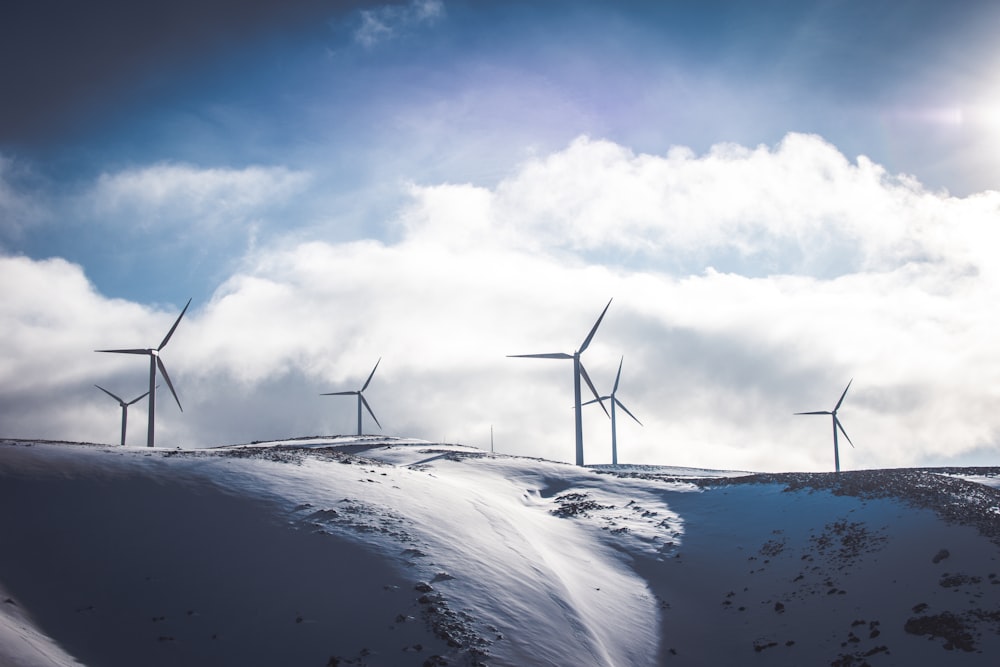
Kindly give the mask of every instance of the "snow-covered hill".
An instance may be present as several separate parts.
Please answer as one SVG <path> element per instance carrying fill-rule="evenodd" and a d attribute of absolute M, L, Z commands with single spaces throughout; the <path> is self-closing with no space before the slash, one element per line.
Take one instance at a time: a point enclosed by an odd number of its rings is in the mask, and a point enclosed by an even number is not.
<path fill-rule="evenodd" d="M 302 439 L 205 450 L 138 449 L 76 444 L 0 440 L 0 665 L 472 665 L 908 665 L 917 664 L 992 665 L 1000 658 L 1000 502 L 998 469 L 873 471 L 771 475 L 653 467 L 581 468 L 542 460 L 492 455 L 473 448 L 390 438 L 339 437 Z"/>

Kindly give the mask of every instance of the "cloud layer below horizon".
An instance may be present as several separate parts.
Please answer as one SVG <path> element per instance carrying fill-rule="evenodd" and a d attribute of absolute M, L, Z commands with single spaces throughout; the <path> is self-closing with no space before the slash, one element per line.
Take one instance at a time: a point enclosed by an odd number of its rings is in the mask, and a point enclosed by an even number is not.
<path fill-rule="evenodd" d="M 833 468 L 829 419 L 791 416 L 793 412 L 831 409 L 849 380 L 855 380 L 839 414 L 857 449 L 841 441 L 845 469 L 958 463 L 993 465 L 1000 454 L 1000 357 L 995 346 L 1000 278 L 994 260 L 1000 229 L 1000 192 L 960 197 L 926 190 L 912 177 L 896 176 L 863 156 L 852 160 L 817 135 L 788 134 L 776 147 L 718 144 L 702 155 L 678 146 L 661 155 L 634 152 L 622 144 L 581 136 L 562 149 L 524 161 L 492 186 L 455 183 L 410 183 L 377 238 L 332 239 L 320 225 L 256 244 L 252 237 L 296 197 L 324 187 L 317 175 L 276 164 L 224 170 L 189 165 L 146 165 L 102 175 L 73 197 L 86 210 L 160 210 L 165 197 L 186 202 L 220 239 L 239 235 L 243 259 L 224 269 L 210 302 L 194 304 L 162 355 L 185 408 L 180 414 L 163 387 L 158 400 L 158 445 L 192 447 L 283 437 L 354 432 L 355 405 L 349 397 L 319 397 L 320 392 L 358 389 L 378 358 L 383 359 L 366 395 L 387 434 L 488 446 L 492 426 L 499 451 L 572 461 L 572 376 L 569 362 L 506 358 L 509 354 L 575 351 L 609 298 L 614 300 L 583 362 L 601 391 L 609 391 L 621 357 L 625 361 L 619 397 L 644 424 L 618 420 L 620 461 L 755 470 L 825 470 Z M 146 359 L 93 354 L 94 348 L 154 346 L 161 340 L 185 301 L 153 308 L 99 294 L 81 267 L 64 260 L 2 256 L 0 278 L 6 287 L 0 338 L 6 352 L 0 371 L 2 436 L 117 442 L 120 409 L 92 383 L 130 398 L 146 390 Z M 18 211 L 21 225 L 53 214 L 10 178 L 0 171 L 0 209 Z M 595 407 L 584 419 L 588 463 L 610 461 L 609 420 Z M 145 409 L 143 401 L 130 409 L 130 445 L 144 443 Z M 170 226 L 167 212 L 150 224 Z"/>

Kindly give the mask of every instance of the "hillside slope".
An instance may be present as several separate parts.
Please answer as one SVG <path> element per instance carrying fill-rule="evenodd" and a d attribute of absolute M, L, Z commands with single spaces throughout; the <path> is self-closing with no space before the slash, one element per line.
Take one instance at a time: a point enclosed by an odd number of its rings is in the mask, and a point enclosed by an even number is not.
<path fill-rule="evenodd" d="M 491 455 L 466 447 L 381 438 L 338 437 L 298 440 L 206 450 L 152 450 L 50 443 L 0 442 L 0 583 L 6 591 L 0 610 L 0 662 L 5 664 L 168 665 L 462 665 L 651 665 L 768 664 L 897 665 L 944 660 L 957 665 L 993 665 L 1000 654 L 1000 495 L 996 468 L 967 471 L 877 471 L 828 475 L 756 475 L 658 468 L 584 469 L 548 461 Z"/>

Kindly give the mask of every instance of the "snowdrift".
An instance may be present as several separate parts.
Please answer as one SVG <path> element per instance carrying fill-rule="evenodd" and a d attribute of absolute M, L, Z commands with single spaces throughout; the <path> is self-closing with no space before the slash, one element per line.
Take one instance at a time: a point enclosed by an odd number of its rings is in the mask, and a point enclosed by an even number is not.
<path fill-rule="evenodd" d="M 998 469 L 874 471 L 773 475 L 650 467 L 582 468 L 541 460 L 493 455 L 468 447 L 387 438 L 337 437 L 304 439 L 204 450 L 135 449 L 82 444 L 0 441 L 0 664 L 8 665 L 610 665 L 827 664 L 832 665 L 995 664 L 1000 652 L 1000 502 Z"/>

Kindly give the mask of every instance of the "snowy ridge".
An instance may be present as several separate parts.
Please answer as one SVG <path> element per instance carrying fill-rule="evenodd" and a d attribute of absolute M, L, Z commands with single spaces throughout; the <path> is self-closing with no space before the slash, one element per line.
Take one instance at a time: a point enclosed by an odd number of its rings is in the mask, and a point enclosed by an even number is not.
<path fill-rule="evenodd" d="M 277 441 L 203 450 L 155 450 L 0 441 L 0 578 L 10 614 L 0 615 L 0 664 L 176 665 L 255 664 L 336 665 L 703 665 L 753 661 L 771 665 L 910 665 L 934 655 L 957 665 L 993 665 L 1000 646 L 1000 530 L 1000 491 L 970 478 L 996 479 L 996 469 L 962 470 L 963 478 L 913 470 L 771 475 L 653 467 L 583 468 L 535 459 L 497 456 L 469 447 L 390 438 L 340 436 Z M 28 641 L 41 648 L 25 659 Z"/>

